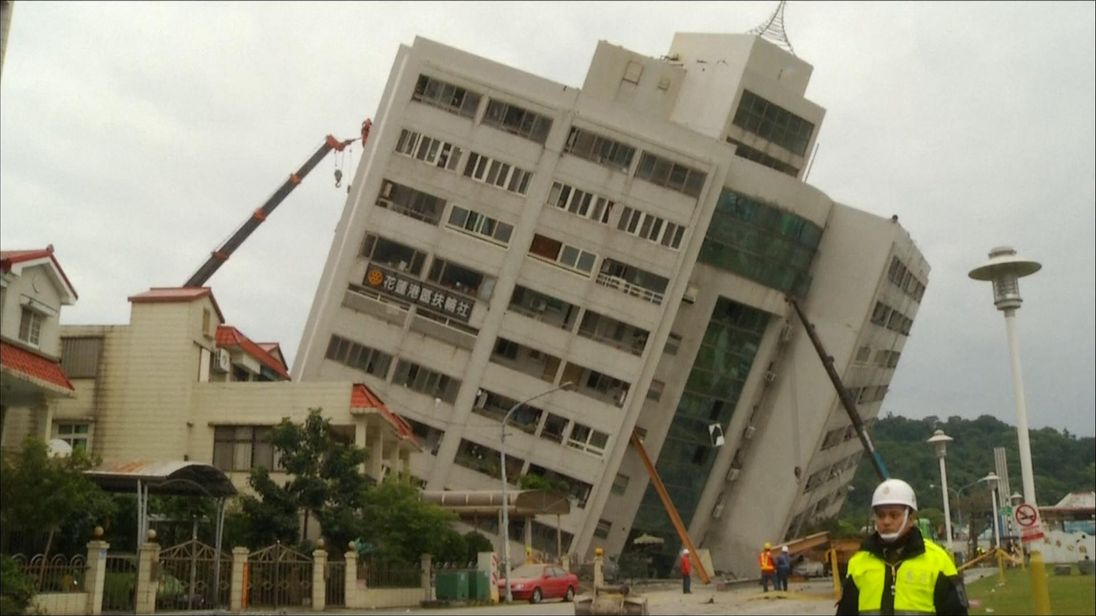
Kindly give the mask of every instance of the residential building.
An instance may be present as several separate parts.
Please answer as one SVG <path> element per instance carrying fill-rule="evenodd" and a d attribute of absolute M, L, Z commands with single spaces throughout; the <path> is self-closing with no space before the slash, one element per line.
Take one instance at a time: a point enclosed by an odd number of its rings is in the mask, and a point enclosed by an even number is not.
<path fill-rule="evenodd" d="M 282 477 L 276 452 L 268 439 L 274 426 L 284 418 L 301 423 L 315 407 L 331 420 L 335 437 L 366 448 L 370 456 L 363 470 L 377 480 L 390 471 L 406 472 L 411 451 L 418 447 L 408 424 L 392 413 L 367 385 L 352 382 L 292 383 L 277 344 L 254 342 L 235 327 L 227 324 L 210 288 L 155 288 L 130 297 L 131 315 L 127 325 L 67 325 L 60 328 L 60 341 L 63 347 L 61 364 L 72 385 L 73 397 L 55 401 L 52 407 L 52 436 L 99 457 L 106 468 L 133 461 L 185 460 L 211 464 L 226 472 L 238 489 L 246 490 L 250 470 L 258 465 L 270 469 L 276 478 Z"/>
<path fill-rule="evenodd" d="M 17 447 L 27 436 L 35 436 L 43 440 L 50 439 L 52 405 L 56 400 L 73 397 L 75 390 L 59 364 L 61 346 L 59 317 L 63 306 L 75 304 L 77 293 L 62 269 L 51 245 L 44 249 L 0 251 L 0 448 Z"/>
<path fill-rule="evenodd" d="M 306 382 L 362 380 L 408 419 L 425 446 L 410 462 L 429 490 L 499 488 L 501 418 L 515 408 L 505 445 L 508 481 L 529 473 L 563 481 L 575 504 L 559 521 L 565 550 L 586 557 L 598 546 L 618 555 L 641 533 L 665 538 L 658 564 L 667 571 L 680 543 L 629 439 L 639 434 L 696 544 L 710 549 L 716 569 L 750 576 L 762 541 L 778 541 L 839 510 L 861 453 L 845 411 L 786 298 L 795 298 L 806 311 L 867 422 L 877 415 L 927 284 L 928 265 L 896 217 L 879 217 L 837 202 L 803 180 L 825 111 L 805 96 L 812 66 L 758 35 L 676 34 L 667 56 L 654 59 L 605 42 L 599 42 L 581 90 L 422 38 L 399 49 L 318 286 L 294 365 L 293 378 Z M 533 547 L 554 554 L 556 518 L 542 515 L 533 527 Z"/>

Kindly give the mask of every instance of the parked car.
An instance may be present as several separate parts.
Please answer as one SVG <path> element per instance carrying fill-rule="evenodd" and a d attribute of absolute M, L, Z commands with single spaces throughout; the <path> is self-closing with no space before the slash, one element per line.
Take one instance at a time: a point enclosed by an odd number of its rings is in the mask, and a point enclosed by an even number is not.
<path fill-rule="evenodd" d="M 549 564 L 526 564 L 512 570 L 510 576 L 510 587 L 513 598 L 538 603 L 544 599 L 555 598 L 561 598 L 565 601 L 572 601 L 578 587 L 578 578 L 575 574 L 566 572 L 558 566 Z M 505 580 L 501 580 L 499 586 L 500 597 L 505 597 L 506 591 Z"/>

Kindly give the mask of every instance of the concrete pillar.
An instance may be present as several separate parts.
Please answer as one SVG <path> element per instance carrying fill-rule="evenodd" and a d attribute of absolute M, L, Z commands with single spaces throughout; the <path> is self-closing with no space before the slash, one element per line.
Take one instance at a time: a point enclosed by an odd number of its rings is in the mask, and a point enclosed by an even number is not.
<path fill-rule="evenodd" d="M 533 562 L 532 551 L 532 516 L 528 516 L 524 518 L 524 537 L 525 563 L 528 564 Z"/>
<path fill-rule="evenodd" d="M 603 563 L 603 552 L 602 548 L 596 548 L 594 560 L 594 588 L 596 589 L 604 586 Z"/>
<path fill-rule="evenodd" d="M 405 448 L 401 448 L 399 456 L 400 462 L 400 472 L 405 475 L 410 475 L 411 471 L 410 459 L 411 451 Z"/>
<path fill-rule="evenodd" d="M 159 557 L 160 545 L 151 541 L 155 536 L 155 531 L 149 530 L 148 535 L 150 541 L 142 544 L 138 551 L 137 577 L 136 581 L 135 612 L 139 614 L 151 614 L 155 612 L 156 597 L 159 584 Z"/>
<path fill-rule="evenodd" d="M 400 474 L 401 469 L 400 462 L 400 455 L 399 440 L 393 439 L 389 441 L 388 448 L 388 465 L 391 473 L 398 477 Z"/>
<path fill-rule="evenodd" d="M 246 578 L 247 562 L 249 551 L 247 547 L 235 547 L 232 551 L 232 557 L 230 591 L 230 611 L 235 612 L 239 612 L 245 609 L 247 605 L 247 591 L 246 587 L 248 582 Z"/>
<path fill-rule="evenodd" d="M 496 552 L 479 552 L 477 555 L 477 571 L 485 573 L 489 582 L 490 594 L 490 600 L 494 603 L 498 603 L 500 599 L 499 587 L 500 578 L 498 565 L 500 561 Z"/>
<path fill-rule="evenodd" d="M 326 603 L 326 592 L 327 552 L 324 550 L 321 542 L 320 548 L 313 551 L 312 592 L 312 609 L 315 611 L 324 611 Z"/>
<path fill-rule="evenodd" d="M 104 590 L 106 560 L 109 543 L 101 540 L 102 528 L 96 527 L 96 538 L 87 544 L 87 572 L 85 582 L 85 587 L 87 595 L 86 613 L 95 616 L 101 615 Z"/>
<path fill-rule="evenodd" d="M 354 447 L 361 449 L 367 449 L 368 421 L 368 417 L 358 417 L 354 425 L 355 429 L 354 442 Z M 366 474 L 367 470 L 365 461 L 359 467 L 361 474 Z"/>
<path fill-rule="evenodd" d="M 382 477 L 383 449 L 383 435 L 380 429 L 370 430 L 368 445 L 370 460 L 370 464 L 369 475 L 380 481 Z"/>
<path fill-rule="evenodd" d="M 421 582 L 421 586 L 424 592 L 424 600 L 431 601 L 435 599 L 432 578 L 432 556 L 429 554 L 422 554 L 420 558 L 421 574 L 420 578 Z"/>
<path fill-rule="evenodd" d="M 360 606 L 357 596 L 357 578 L 358 556 L 357 552 L 352 548 L 344 554 L 346 564 L 344 574 L 344 586 L 345 608 L 356 608 Z"/>

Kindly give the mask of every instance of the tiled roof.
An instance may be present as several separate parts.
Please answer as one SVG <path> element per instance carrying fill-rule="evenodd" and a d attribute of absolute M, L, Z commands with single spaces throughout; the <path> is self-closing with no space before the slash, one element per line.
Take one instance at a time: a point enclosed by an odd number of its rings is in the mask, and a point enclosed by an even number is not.
<path fill-rule="evenodd" d="M 183 302 L 194 301 L 205 297 L 209 298 L 222 324 L 225 319 L 209 287 L 153 287 L 149 291 L 128 297 L 129 301 L 134 303 Z"/>
<path fill-rule="evenodd" d="M 350 409 L 376 409 L 396 430 L 402 439 L 411 441 L 414 445 L 418 446 L 417 440 L 414 436 L 411 426 L 401 417 L 390 410 L 368 386 L 362 383 L 355 383 L 352 387 Z"/>
<path fill-rule="evenodd" d="M 71 299 L 75 301 L 79 296 L 54 255 L 54 249 L 51 244 L 44 249 L 0 251 L 0 271 L 7 273 L 11 271 L 13 265 L 34 260 L 49 258 L 64 284 L 72 295 Z"/>
<path fill-rule="evenodd" d="M 258 344 L 252 341 L 235 327 L 227 325 L 222 325 L 217 328 L 216 342 L 219 347 L 228 348 L 238 348 L 275 372 L 286 380 L 291 380 L 284 363 Z"/>
<path fill-rule="evenodd" d="M 0 340 L 0 366 L 5 371 L 36 384 L 55 391 L 59 390 L 71 392 L 74 388 L 57 361 L 12 344 Z"/>

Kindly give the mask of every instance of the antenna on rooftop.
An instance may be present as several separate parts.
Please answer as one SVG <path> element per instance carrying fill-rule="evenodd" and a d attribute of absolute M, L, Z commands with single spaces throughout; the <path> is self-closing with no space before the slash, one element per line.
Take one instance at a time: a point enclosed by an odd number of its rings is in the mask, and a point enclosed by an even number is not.
<path fill-rule="evenodd" d="M 756 35 L 773 43 L 795 55 L 794 50 L 786 34 L 784 26 L 784 11 L 786 0 L 781 0 L 772 15 L 762 24 L 748 31 L 747 34 Z"/>

